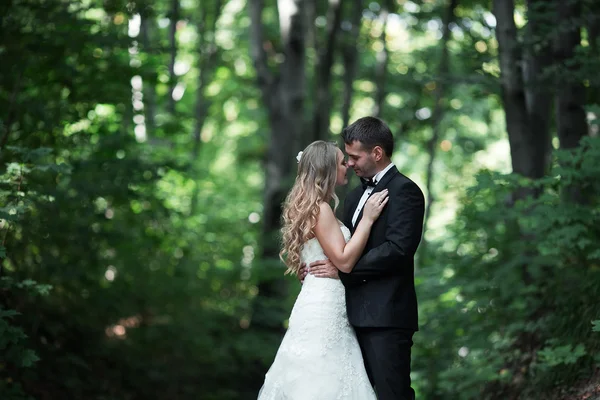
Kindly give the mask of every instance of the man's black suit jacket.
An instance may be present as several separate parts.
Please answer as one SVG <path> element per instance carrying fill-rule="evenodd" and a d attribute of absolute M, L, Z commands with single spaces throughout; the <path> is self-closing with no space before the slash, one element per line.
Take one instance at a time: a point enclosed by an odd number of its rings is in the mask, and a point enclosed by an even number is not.
<path fill-rule="evenodd" d="M 357 263 L 349 274 L 339 272 L 340 278 L 346 289 L 346 301 L 349 320 L 352 325 L 358 327 L 391 327 L 418 331 L 417 302 L 414 281 L 414 256 L 422 236 L 424 213 L 424 198 L 419 186 L 398 171 L 396 167 L 391 167 L 373 190 L 373 194 L 387 187 L 389 194 L 389 200 L 381 215 L 375 222 L 364 251 Z M 344 224 L 354 233 L 352 218 L 364 190 L 360 186 L 349 193 L 344 203 Z M 356 227 L 362 217 L 362 210 L 356 222 Z"/>

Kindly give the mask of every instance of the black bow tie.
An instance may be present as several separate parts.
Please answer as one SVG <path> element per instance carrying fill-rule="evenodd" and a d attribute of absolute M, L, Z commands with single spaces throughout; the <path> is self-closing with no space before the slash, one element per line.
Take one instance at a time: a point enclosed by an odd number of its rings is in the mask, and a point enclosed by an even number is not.
<path fill-rule="evenodd" d="M 373 187 L 373 188 L 377 185 L 377 181 L 372 179 L 372 178 L 367 179 L 361 178 L 362 185 L 363 189 L 363 191 L 367 189 L 369 187 Z"/>

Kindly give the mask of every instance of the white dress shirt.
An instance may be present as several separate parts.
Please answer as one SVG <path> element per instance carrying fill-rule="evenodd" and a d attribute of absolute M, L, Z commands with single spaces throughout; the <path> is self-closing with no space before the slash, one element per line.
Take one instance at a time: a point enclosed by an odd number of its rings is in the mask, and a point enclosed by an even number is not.
<path fill-rule="evenodd" d="M 367 187 L 362 196 L 354 213 L 352 220 L 352 225 L 355 226 L 359 215 L 367 200 L 370 195 L 373 191 L 375 187 Z M 381 179 L 395 164 L 391 163 L 385 168 L 379 172 L 373 177 L 373 180 L 377 185 Z"/>

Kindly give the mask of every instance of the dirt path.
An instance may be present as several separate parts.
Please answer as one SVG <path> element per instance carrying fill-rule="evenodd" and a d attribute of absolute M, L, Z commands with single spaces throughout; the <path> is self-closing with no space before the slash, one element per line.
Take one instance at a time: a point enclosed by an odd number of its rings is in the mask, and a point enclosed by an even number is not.
<path fill-rule="evenodd" d="M 567 394 L 566 394 L 559 398 L 561 400 L 600 400 L 600 370 L 597 370 L 593 377 L 577 386 Z"/>

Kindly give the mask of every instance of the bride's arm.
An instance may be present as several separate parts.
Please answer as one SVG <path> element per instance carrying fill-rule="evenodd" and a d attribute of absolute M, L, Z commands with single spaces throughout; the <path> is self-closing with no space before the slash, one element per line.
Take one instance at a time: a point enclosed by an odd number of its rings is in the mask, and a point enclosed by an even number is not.
<path fill-rule="evenodd" d="M 346 243 L 338 222 L 329 204 L 325 203 L 321 203 L 319 216 L 314 231 L 317 239 L 322 247 L 325 254 L 338 269 L 343 272 L 349 273 L 353 268 L 363 251 L 368 239 L 372 225 L 380 214 L 387 201 L 387 192 L 379 192 L 372 196 L 368 201 L 369 205 L 365 205 L 365 210 L 362 218 L 349 242 Z"/>

